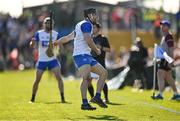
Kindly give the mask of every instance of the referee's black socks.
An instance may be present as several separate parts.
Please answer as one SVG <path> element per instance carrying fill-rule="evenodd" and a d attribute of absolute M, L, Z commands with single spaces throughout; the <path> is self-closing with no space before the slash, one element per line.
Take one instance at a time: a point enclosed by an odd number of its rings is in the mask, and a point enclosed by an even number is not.
<path fill-rule="evenodd" d="M 35 100 L 35 94 L 32 94 L 31 101 L 32 102 L 36 101 Z"/>
<path fill-rule="evenodd" d="M 108 87 L 106 83 L 105 82 L 103 90 L 105 99 L 108 100 Z"/>
<path fill-rule="evenodd" d="M 88 86 L 88 90 L 91 97 L 92 99 L 94 96 L 94 89 L 92 85 L 93 84 L 89 84 Z"/>
<path fill-rule="evenodd" d="M 64 94 L 62 91 L 60 95 L 61 95 L 61 100 L 62 102 L 65 101 Z"/>

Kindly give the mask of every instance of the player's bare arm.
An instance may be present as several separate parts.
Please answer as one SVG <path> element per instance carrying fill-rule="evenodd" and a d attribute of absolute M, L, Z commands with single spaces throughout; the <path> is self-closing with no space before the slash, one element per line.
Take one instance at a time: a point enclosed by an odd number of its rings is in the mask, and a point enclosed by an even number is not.
<path fill-rule="evenodd" d="M 64 44 L 74 39 L 75 35 L 75 32 L 74 31 L 72 32 L 66 36 L 62 37 L 56 41 L 54 42 L 54 46 L 61 45 L 59 44 Z"/>
<path fill-rule="evenodd" d="M 169 48 L 170 54 L 169 56 L 173 58 L 175 57 L 173 57 L 174 47 L 171 47 Z M 172 67 L 174 66 L 174 65 L 174 61 L 167 66 Z"/>
<path fill-rule="evenodd" d="M 110 48 L 101 46 L 101 45 L 98 44 L 96 45 L 98 49 L 102 49 L 101 50 L 106 52 L 110 52 Z"/>
<path fill-rule="evenodd" d="M 97 53 L 97 55 L 100 55 L 101 53 L 100 49 L 97 48 L 97 47 L 91 38 L 90 34 L 89 33 L 85 33 L 83 34 L 84 38 L 84 39 L 87 43 L 91 49 Z"/>
<path fill-rule="evenodd" d="M 169 56 L 173 58 L 174 47 L 171 47 L 169 48 L 170 54 Z"/>
<path fill-rule="evenodd" d="M 106 52 L 110 52 L 110 48 L 106 47 L 102 47 L 102 50 Z"/>

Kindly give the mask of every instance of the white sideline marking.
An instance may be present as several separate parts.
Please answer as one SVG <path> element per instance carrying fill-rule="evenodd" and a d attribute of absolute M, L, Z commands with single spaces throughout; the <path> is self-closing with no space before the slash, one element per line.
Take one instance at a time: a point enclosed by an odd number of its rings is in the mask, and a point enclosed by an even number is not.
<path fill-rule="evenodd" d="M 138 100 L 138 103 L 141 103 L 148 106 L 154 107 L 159 109 L 168 111 L 173 113 L 180 114 L 180 112 L 173 109 L 164 107 L 156 104 L 152 104 L 144 102 L 139 102 Z"/>
<path fill-rule="evenodd" d="M 156 104 L 151 104 L 151 103 L 143 102 L 143 101 L 136 101 L 136 102 L 132 101 L 132 99 L 128 99 L 123 97 L 119 97 L 121 99 L 125 100 L 125 101 L 131 102 L 131 105 L 133 102 L 134 104 L 143 104 L 147 106 L 154 107 L 154 108 L 158 108 L 158 109 L 165 110 L 165 111 L 168 111 L 172 113 L 180 114 L 180 112 L 176 110 L 170 108 L 167 108 Z M 130 101 L 131 100 L 131 101 Z"/>

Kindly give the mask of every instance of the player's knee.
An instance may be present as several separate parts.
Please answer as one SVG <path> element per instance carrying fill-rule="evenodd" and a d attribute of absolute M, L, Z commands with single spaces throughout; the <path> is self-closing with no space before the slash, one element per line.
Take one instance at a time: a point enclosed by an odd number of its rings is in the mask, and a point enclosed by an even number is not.
<path fill-rule="evenodd" d="M 105 78 L 106 79 L 108 75 L 108 74 L 107 70 L 104 69 L 100 75 L 100 78 Z"/>
<path fill-rule="evenodd" d="M 40 81 L 41 80 L 36 79 L 34 82 L 35 85 L 38 85 Z"/>
<path fill-rule="evenodd" d="M 88 75 L 84 75 L 83 78 L 83 79 L 88 81 L 88 83 L 91 79 L 91 78 L 90 74 L 86 74 Z"/>
<path fill-rule="evenodd" d="M 62 83 L 64 81 L 60 78 L 56 79 L 59 80 L 57 81 Z"/>
<path fill-rule="evenodd" d="M 88 81 L 88 86 L 91 86 L 92 84 L 92 79 L 91 77 Z"/>
<path fill-rule="evenodd" d="M 58 81 L 62 81 L 61 75 L 59 74 L 55 75 L 55 76 Z"/>
<path fill-rule="evenodd" d="M 104 77 L 107 78 L 108 74 L 107 70 L 104 70 Z"/>

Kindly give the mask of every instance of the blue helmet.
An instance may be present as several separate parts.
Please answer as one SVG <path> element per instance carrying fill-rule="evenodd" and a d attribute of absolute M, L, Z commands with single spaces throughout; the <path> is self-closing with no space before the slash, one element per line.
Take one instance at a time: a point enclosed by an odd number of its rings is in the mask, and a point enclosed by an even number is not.
<path fill-rule="evenodd" d="M 171 23 L 167 20 L 162 20 L 160 23 L 161 25 L 165 25 L 169 27 L 171 27 Z"/>

